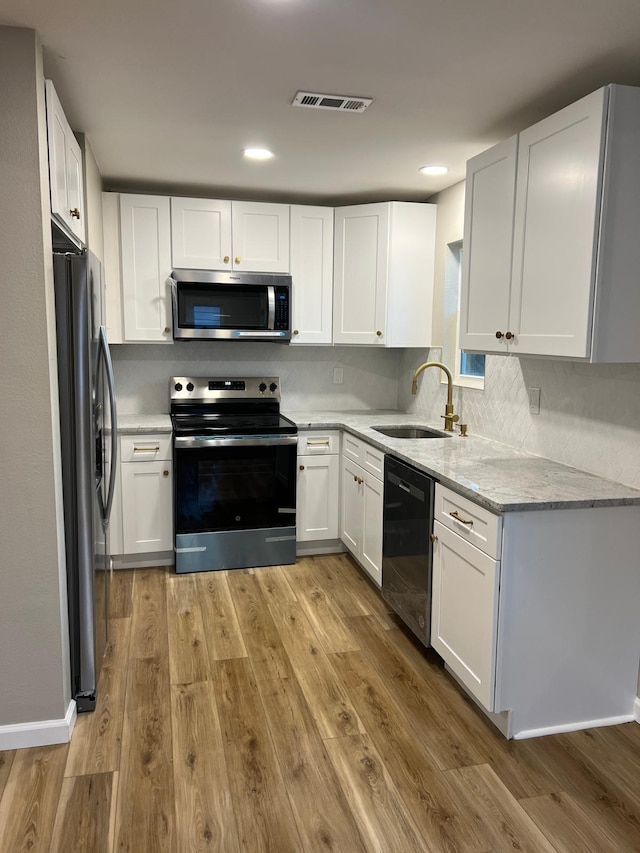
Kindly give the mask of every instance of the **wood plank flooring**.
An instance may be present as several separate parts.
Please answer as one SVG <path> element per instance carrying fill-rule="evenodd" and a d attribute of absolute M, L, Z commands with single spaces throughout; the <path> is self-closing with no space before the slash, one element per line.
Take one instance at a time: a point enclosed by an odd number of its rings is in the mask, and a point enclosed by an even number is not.
<path fill-rule="evenodd" d="M 82 853 L 216 851 L 220 853 L 305 853 L 312 850 L 339 853 L 504 853 L 628 853 L 640 851 L 640 726 L 634 723 L 519 742 L 504 740 L 447 675 L 438 656 L 414 643 L 348 555 L 300 559 L 295 566 L 177 576 L 167 568 L 114 573 L 110 647 L 102 670 L 97 711 L 79 717 L 71 744 L 0 753 L 0 853 Z"/>

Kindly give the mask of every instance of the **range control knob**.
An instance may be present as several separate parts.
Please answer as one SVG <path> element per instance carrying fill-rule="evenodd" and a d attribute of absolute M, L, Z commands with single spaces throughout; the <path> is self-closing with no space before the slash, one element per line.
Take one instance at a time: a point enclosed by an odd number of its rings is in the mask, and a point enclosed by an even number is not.
<path fill-rule="evenodd" d="M 194 386 L 193 383 L 189 382 L 186 387 L 188 392 L 192 392 L 194 390 Z"/>
<path fill-rule="evenodd" d="M 260 392 L 263 393 L 265 392 L 267 387 L 266 384 L 263 382 L 261 382 L 258 387 Z"/>
<path fill-rule="evenodd" d="M 272 382 L 269 387 L 269 388 L 272 393 L 276 391 L 278 386 L 277 385 L 276 383 Z"/>
<path fill-rule="evenodd" d="M 177 392 L 180 392 L 183 388 L 182 384 L 178 382 L 179 383 L 176 383 L 174 387 Z"/>

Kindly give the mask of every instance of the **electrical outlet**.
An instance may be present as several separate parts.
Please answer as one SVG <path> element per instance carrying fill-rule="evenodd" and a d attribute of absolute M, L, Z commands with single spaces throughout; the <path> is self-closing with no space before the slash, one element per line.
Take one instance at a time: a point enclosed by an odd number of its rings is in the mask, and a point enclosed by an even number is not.
<path fill-rule="evenodd" d="M 541 389 L 537 387 L 529 387 L 529 412 L 536 415 L 540 413 L 540 403 Z"/>
<path fill-rule="evenodd" d="M 334 367 L 333 372 L 333 384 L 343 384 L 344 375 L 342 367 Z"/>

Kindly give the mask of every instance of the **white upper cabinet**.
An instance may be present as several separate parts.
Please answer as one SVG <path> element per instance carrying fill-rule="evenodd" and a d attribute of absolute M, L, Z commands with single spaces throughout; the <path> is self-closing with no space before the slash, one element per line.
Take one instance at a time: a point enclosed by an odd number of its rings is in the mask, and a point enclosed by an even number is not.
<path fill-rule="evenodd" d="M 206 269 L 215 270 L 232 269 L 231 208 L 231 201 L 193 198 L 171 198 L 171 223 L 172 265 L 174 269 Z"/>
<path fill-rule="evenodd" d="M 508 329 L 511 277 L 517 146 L 517 135 L 468 161 L 465 191 L 465 211 L 463 265 L 463 280 L 465 284 L 461 290 L 460 325 L 461 337 L 464 341 L 463 348 L 487 351 L 502 351 L 506 346 L 505 333 Z"/>
<path fill-rule="evenodd" d="M 333 208 L 298 205 L 292 205 L 290 209 L 290 245 L 292 288 L 292 344 L 327 344 L 332 342 L 333 266 L 333 227 L 334 219 Z"/>
<path fill-rule="evenodd" d="M 123 337 L 124 342 L 145 341 L 172 341 L 169 291 L 167 283 L 171 270 L 170 207 L 168 198 L 150 195 L 124 195 L 120 195 L 120 224 Z"/>
<path fill-rule="evenodd" d="M 515 162 L 515 203 L 512 179 L 516 143 L 512 139 L 468 162 L 463 277 L 460 345 L 464 349 L 587 359 L 593 362 L 640 362 L 640 337 L 636 334 L 640 313 L 640 291 L 636 286 L 640 247 L 632 224 L 640 220 L 640 89 L 608 85 L 519 134 Z M 506 261 L 511 250 L 510 284 L 506 295 Z M 508 210 L 513 209 L 512 228 L 508 227 Z"/>
<path fill-rule="evenodd" d="M 402 202 L 386 202 L 337 208 L 335 216 L 334 307 L 333 341 L 339 344 L 374 344 L 384 346 L 422 347 L 431 345 L 436 205 Z"/>
<path fill-rule="evenodd" d="M 81 242 L 86 243 L 86 235 L 82 156 L 81 149 L 69 125 L 51 80 L 45 80 L 45 86 L 51 206 L 51 211 L 57 222 L 61 225 Z"/>
<path fill-rule="evenodd" d="M 289 271 L 289 205 L 175 197 L 171 199 L 171 239 L 173 268 L 246 271 L 284 273 Z"/>

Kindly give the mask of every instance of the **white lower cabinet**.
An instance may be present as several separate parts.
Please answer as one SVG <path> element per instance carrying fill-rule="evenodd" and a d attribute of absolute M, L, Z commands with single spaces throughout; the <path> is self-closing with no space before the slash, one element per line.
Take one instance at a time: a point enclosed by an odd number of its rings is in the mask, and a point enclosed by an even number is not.
<path fill-rule="evenodd" d="M 382 472 L 384 453 L 346 433 L 343 442 L 341 488 L 342 509 L 341 518 L 341 538 L 343 542 L 371 578 L 379 587 L 382 583 L 383 488 L 382 473 L 378 477 L 370 471 L 378 466 Z M 352 461 L 354 456 L 358 458 L 359 462 Z"/>
<path fill-rule="evenodd" d="M 335 431 L 321 433 L 299 433 L 297 495 L 296 538 L 298 542 L 324 541 L 338 539 L 339 501 L 339 433 Z"/>
<path fill-rule="evenodd" d="M 435 491 L 431 643 L 453 675 L 478 702 L 506 736 L 522 738 L 633 720 L 637 681 L 640 623 L 637 617 L 640 584 L 634 531 L 640 521 L 640 506 L 583 507 L 495 513 L 437 483 Z"/>
<path fill-rule="evenodd" d="M 500 562 L 487 555 L 435 520 L 434 525 L 433 577 L 431 644 L 459 679 L 487 710 L 494 711 L 494 698 L 497 632 L 497 615 L 500 569 Z"/>
<path fill-rule="evenodd" d="M 135 560 L 127 560 L 128 555 L 152 555 L 173 550 L 174 541 L 173 520 L 173 487 L 171 449 L 171 436 L 167 434 L 136 434 L 120 436 L 120 455 L 119 486 L 114 503 L 111 524 L 112 531 L 111 550 L 120 566 L 135 565 Z M 118 559 L 118 555 L 124 555 L 124 559 Z"/>

